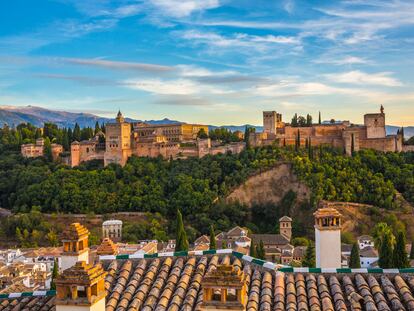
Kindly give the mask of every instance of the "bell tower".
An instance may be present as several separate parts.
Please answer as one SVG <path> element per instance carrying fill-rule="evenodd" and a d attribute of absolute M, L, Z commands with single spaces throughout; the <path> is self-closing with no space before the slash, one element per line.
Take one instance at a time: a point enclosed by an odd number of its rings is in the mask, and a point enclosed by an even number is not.
<path fill-rule="evenodd" d="M 287 216 L 283 216 L 283 217 L 279 219 L 279 228 L 280 234 L 281 234 L 287 238 L 290 242 L 292 235 L 292 220 L 291 218 Z"/>
<path fill-rule="evenodd" d="M 329 207 L 323 207 L 325 208 L 320 208 L 314 213 L 315 219 L 315 242 L 316 264 L 317 268 L 341 268 L 341 230 L 342 216 L 336 209 Z"/>
<path fill-rule="evenodd" d="M 79 223 L 73 223 L 62 233 L 63 251 L 61 257 L 61 270 L 63 271 L 75 265 L 79 261 L 84 261 L 85 263 L 89 263 L 89 255 L 88 238 L 90 233 L 87 228 L 83 226 Z"/>
<path fill-rule="evenodd" d="M 203 302 L 201 306 L 201 310 L 221 311 L 236 310 L 246 310 L 247 296 L 247 286 L 245 274 L 240 269 L 236 269 L 233 265 L 218 265 L 217 269 L 212 271 L 205 275 L 202 281 L 203 295 Z"/>
<path fill-rule="evenodd" d="M 56 307 L 56 311 L 105 311 L 105 297 L 106 293 L 105 288 L 105 276 L 107 274 L 99 263 L 94 266 L 88 265 L 84 261 L 80 261 L 70 268 L 66 270 L 58 276 L 55 282 L 56 286 L 57 294 L 55 302 Z"/>

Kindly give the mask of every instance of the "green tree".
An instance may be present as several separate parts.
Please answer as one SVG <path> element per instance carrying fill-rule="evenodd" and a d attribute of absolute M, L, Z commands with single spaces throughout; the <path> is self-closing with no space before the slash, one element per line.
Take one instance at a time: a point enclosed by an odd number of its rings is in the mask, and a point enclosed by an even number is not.
<path fill-rule="evenodd" d="M 55 258 L 52 272 L 51 281 L 50 289 L 52 290 L 56 290 L 56 286 L 55 281 L 58 276 L 58 262 L 56 258 Z"/>
<path fill-rule="evenodd" d="M 306 126 L 311 127 L 312 125 L 312 116 L 308 114 L 307 113 L 306 122 Z"/>
<path fill-rule="evenodd" d="M 381 222 L 377 224 L 376 225 L 372 232 L 372 236 L 374 240 L 374 245 L 377 250 L 381 250 L 383 240 L 386 235 L 388 235 L 390 239 L 390 242 L 393 247 L 395 240 L 395 239 L 392 233 L 391 227 L 386 224 L 387 223 Z"/>
<path fill-rule="evenodd" d="M 101 130 L 100 125 L 99 127 L 99 123 L 97 120 L 95 124 L 94 134 L 97 135 Z"/>
<path fill-rule="evenodd" d="M 350 258 L 349 267 L 352 268 L 361 268 L 360 261 L 360 256 L 358 243 L 354 243 L 352 247 Z"/>
<path fill-rule="evenodd" d="M 53 160 L 52 153 L 51 145 L 49 137 L 46 137 L 44 140 L 44 154 L 45 158 L 49 161 L 51 161 Z"/>
<path fill-rule="evenodd" d="M 261 239 L 258 245 L 256 245 L 256 255 L 258 259 L 260 259 L 264 260 L 265 258 L 265 252 L 264 245 L 262 240 Z"/>
<path fill-rule="evenodd" d="M 75 123 L 74 130 L 73 128 L 72 140 L 75 141 L 79 141 L 77 142 L 81 141 L 81 130 L 79 125 L 77 124 L 79 123 Z"/>
<path fill-rule="evenodd" d="M 215 250 L 216 248 L 216 242 L 214 229 L 213 225 L 210 225 L 210 250 Z"/>
<path fill-rule="evenodd" d="M 291 124 L 292 127 L 297 127 L 298 125 L 298 118 L 297 113 L 295 113 L 292 119 Z"/>
<path fill-rule="evenodd" d="M 47 233 L 46 237 L 48 241 L 50 246 L 55 247 L 59 245 L 59 240 L 57 235 L 55 231 L 51 230 Z"/>
<path fill-rule="evenodd" d="M 351 135 L 351 155 L 353 156 L 355 152 L 355 137 L 353 132 Z"/>
<path fill-rule="evenodd" d="M 395 268 L 405 268 L 409 267 L 408 256 L 406 250 L 406 240 L 405 235 L 403 231 L 401 231 L 397 234 L 396 243 L 396 244 L 393 251 L 393 263 Z"/>
<path fill-rule="evenodd" d="M 307 248 L 302 262 L 302 266 L 305 267 L 315 267 L 316 263 L 315 262 L 315 249 L 313 244 L 310 244 Z"/>
<path fill-rule="evenodd" d="M 321 113 L 319 110 L 319 113 L 318 124 L 321 124 Z"/>
<path fill-rule="evenodd" d="M 186 232 L 184 227 L 182 215 L 180 211 L 181 210 L 177 210 L 177 214 L 176 231 L 176 251 L 188 251 L 189 245 Z"/>
<path fill-rule="evenodd" d="M 256 258 L 257 258 L 256 249 L 256 247 L 254 243 L 253 242 L 252 240 L 250 247 L 250 256 Z"/>
<path fill-rule="evenodd" d="M 208 135 L 204 129 L 205 128 L 201 128 L 197 134 L 197 137 L 201 139 L 207 139 L 208 137 Z"/>
<path fill-rule="evenodd" d="M 392 233 L 390 232 L 385 232 L 383 236 L 381 244 L 381 247 L 379 251 L 379 258 L 378 263 L 380 267 L 384 269 L 393 268 L 393 248 L 391 240 L 392 240 L 391 237 Z"/>

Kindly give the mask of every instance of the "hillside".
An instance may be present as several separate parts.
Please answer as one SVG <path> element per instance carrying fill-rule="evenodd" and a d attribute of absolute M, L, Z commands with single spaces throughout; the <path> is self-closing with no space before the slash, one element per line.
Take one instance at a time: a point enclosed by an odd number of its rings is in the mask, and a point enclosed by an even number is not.
<path fill-rule="evenodd" d="M 293 172 L 291 164 L 286 163 L 282 163 L 273 168 L 249 178 L 243 183 L 234 189 L 226 198 L 227 202 L 232 203 L 238 202 L 250 208 L 254 208 L 270 206 L 274 209 L 279 209 L 281 202 L 289 191 L 294 191 L 297 195 L 296 200 L 289 211 L 284 211 L 280 210 L 275 212 L 278 217 L 287 214 L 293 218 L 295 227 L 301 226 L 305 227 L 301 230 L 311 236 L 313 233 L 313 210 L 305 203 L 309 200 L 311 191 L 305 184 L 298 180 L 297 176 Z M 340 211 L 344 217 L 343 227 L 343 231 L 350 232 L 356 237 L 363 234 L 370 234 L 370 230 L 374 227 L 377 222 L 388 220 L 393 221 L 397 219 L 403 222 L 407 230 L 407 236 L 414 238 L 414 208 L 399 194 L 397 198 L 403 204 L 401 209 L 392 211 L 378 208 L 368 204 L 364 204 L 345 202 L 332 202 L 330 205 Z M 272 221 L 277 224 L 277 218 Z"/>

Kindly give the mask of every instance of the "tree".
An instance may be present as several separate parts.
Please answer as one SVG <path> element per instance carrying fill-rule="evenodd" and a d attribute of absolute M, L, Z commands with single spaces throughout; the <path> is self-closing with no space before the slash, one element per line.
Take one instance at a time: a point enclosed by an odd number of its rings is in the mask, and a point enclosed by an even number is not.
<path fill-rule="evenodd" d="M 321 113 L 319 110 L 319 113 L 318 124 L 321 124 Z"/>
<path fill-rule="evenodd" d="M 307 125 L 307 120 L 304 118 L 306 117 L 300 116 L 298 118 L 298 126 L 301 127 L 306 127 Z"/>
<path fill-rule="evenodd" d="M 58 262 L 56 258 L 55 258 L 52 272 L 51 281 L 50 289 L 52 290 L 56 290 L 56 286 L 55 281 L 58 275 Z"/>
<path fill-rule="evenodd" d="M 374 245 L 377 250 L 380 250 L 382 245 L 383 239 L 385 235 L 389 235 L 389 236 L 391 240 L 391 245 L 394 245 L 394 241 L 395 239 L 392 233 L 391 227 L 387 224 L 383 222 L 379 222 L 381 223 L 376 224 L 372 232 L 372 236 L 374 240 Z"/>
<path fill-rule="evenodd" d="M 98 121 L 96 121 L 95 125 L 94 134 L 97 135 L 101 130 L 100 126 L 99 125 Z"/>
<path fill-rule="evenodd" d="M 311 161 L 313 158 L 313 153 L 312 142 L 311 137 L 309 137 L 308 142 L 308 156 Z"/>
<path fill-rule="evenodd" d="M 186 232 L 185 231 L 182 216 L 180 210 L 177 210 L 177 214 L 176 231 L 176 251 L 188 251 L 189 245 Z"/>
<path fill-rule="evenodd" d="M 264 245 L 262 240 L 261 239 L 258 245 L 256 245 L 256 255 L 258 259 L 260 259 L 264 260 L 265 258 L 265 254 Z"/>
<path fill-rule="evenodd" d="M 45 158 L 49 161 L 51 161 L 53 160 L 52 153 L 51 145 L 49 137 L 46 137 L 44 140 L 44 154 Z"/>
<path fill-rule="evenodd" d="M 360 261 L 360 256 L 358 243 L 354 243 L 351 251 L 349 267 L 352 268 L 361 268 Z"/>
<path fill-rule="evenodd" d="M 405 248 L 406 246 L 406 240 L 405 235 L 403 231 L 399 231 L 397 236 L 396 243 L 393 253 L 393 263 L 395 268 L 405 268 L 409 267 L 408 256 Z"/>
<path fill-rule="evenodd" d="M 55 231 L 51 230 L 47 233 L 46 237 L 50 245 L 50 246 L 54 247 L 58 246 L 59 242 L 58 236 L 57 235 Z"/>
<path fill-rule="evenodd" d="M 78 141 L 78 143 L 81 139 L 81 132 L 80 127 L 77 122 L 76 124 L 75 122 L 75 125 L 73 131 L 72 137 L 73 141 Z"/>
<path fill-rule="evenodd" d="M 198 133 L 197 136 L 198 138 L 203 139 L 207 139 L 208 137 L 208 135 L 204 129 L 205 128 L 201 128 Z"/>
<path fill-rule="evenodd" d="M 302 266 L 305 267 L 314 267 L 316 266 L 315 259 L 315 249 L 313 244 L 312 243 L 307 247 L 304 258 L 302 262 Z"/>
<path fill-rule="evenodd" d="M 355 137 L 353 132 L 351 135 L 351 154 L 353 157 L 355 150 Z"/>
<path fill-rule="evenodd" d="M 383 236 L 381 244 L 381 247 L 379 251 L 379 258 L 378 263 L 381 268 L 385 269 L 392 268 L 393 266 L 393 249 L 391 239 L 392 232 L 385 232 Z"/>
<path fill-rule="evenodd" d="M 410 259 L 414 259 L 414 242 L 411 243 L 411 244 Z"/>
<path fill-rule="evenodd" d="M 214 228 L 212 224 L 210 226 L 210 250 L 215 250 L 216 248 L 216 242 Z"/>
<path fill-rule="evenodd" d="M 301 141 L 299 128 L 297 131 L 295 146 L 295 151 L 299 151 L 298 150 L 300 147 Z"/>
<path fill-rule="evenodd" d="M 251 241 L 250 250 L 250 256 L 255 258 L 257 257 L 255 244 L 252 242 Z"/>
<path fill-rule="evenodd" d="M 307 113 L 306 122 L 306 126 L 311 127 L 312 125 L 312 116 L 308 114 Z"/>
<path fill-rule="evenodd" d="M 298 118 L 297 113 L 295 113 L 292 119 L 291 124 L 292 127 L 297 127 L 298 125 Z"/>

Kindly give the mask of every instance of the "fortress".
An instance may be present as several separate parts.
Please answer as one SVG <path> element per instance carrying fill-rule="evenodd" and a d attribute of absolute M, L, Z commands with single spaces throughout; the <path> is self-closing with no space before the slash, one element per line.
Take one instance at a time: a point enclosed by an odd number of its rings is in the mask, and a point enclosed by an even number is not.
<path fill-rule="evenodd" d="M 312 146 L 327 145 L 344 149 L 346 154 L 350 155 L 352 150 L 357 151 L 361 149 L 372 149 L 384 152 L 398 152 L 403 151 L 403 134 L 401 130 L 395 135 L 386 135 L 385 124 L 385 116 L 384 109 L 381 105 L 380 113 L 364 114 L 364 125 L 356 125 L 352 124 L 348 121 L 336 122 L 317 124 L 312 124 L 308 126 L 293 126 L 282 121 L 282 115 L 274 111 L 263 111 L 263 132 L 257 133 L 250 133 L 249 138 L 250 145 L 254 147 L 276 144 L 280 146 L 295 145 L 299 140 L 301 146 L 305 146 L 308 141 Z"/>
<path fill-rule="evenodd" d="M 76 141 L 71 144 L 71 153 L 70 164 L 73 168 L 83 162 L 91 160 L 103 160 L 105 166 L 114 163 L 124 166 L 130 156 L 134 155 L 140 157 L 153 157 L 174 158 L 201 157 L 210 154 L 227 153 L 225 152 L 240 153 L 245 147 L 245 142 L 240 142 L 223 145 L 217 142 L 213 142 L 208 138 L 202 139 L 197 136 L 201 130 L 208 134 L 208 125 L 180 123 L 153 125 L 140 122 L 136 123 L 132 123 L 126 122 L 121 112 L 118 112 L 115 122 L 105 124 L 105 130 L 106 134 L 99 133 L 93 138 L 89 140 L 78 142 Z"/>

